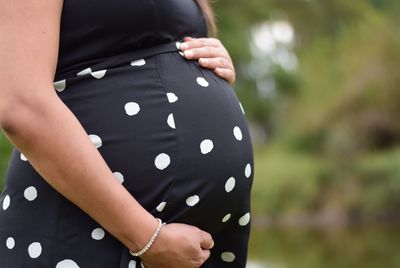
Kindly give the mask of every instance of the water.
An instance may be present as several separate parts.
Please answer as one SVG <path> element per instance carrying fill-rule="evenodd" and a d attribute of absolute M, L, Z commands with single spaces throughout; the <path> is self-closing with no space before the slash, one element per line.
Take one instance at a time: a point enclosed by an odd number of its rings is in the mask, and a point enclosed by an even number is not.
<path fill-rule="evenodd" d="M 400 268 L 400 228 L 361 228 L 341 230 L 328 230 L 324 231 L 310 230 L 253 230 L 250 240 L 249 261 L 247 268 L 360 268 Z"/>

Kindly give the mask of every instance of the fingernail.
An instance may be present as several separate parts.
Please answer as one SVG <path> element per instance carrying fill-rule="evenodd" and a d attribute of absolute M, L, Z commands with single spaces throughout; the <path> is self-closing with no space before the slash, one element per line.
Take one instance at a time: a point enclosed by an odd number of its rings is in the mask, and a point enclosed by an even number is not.
<path fill-rule="evenodd" d="M 187 44 L 183 43 L 181 43 L 180 48 L 181 50 L 185 50 L 189 48 L 189 46 Z"/>
<path fill-rule="evenodd" d="M 185 57 L 190 58 L 193 56 L 193 52 L 189 50 L 188 50 L 184 51 L 184 53 Z"/>
<path fill-rule="evenodd" d="M 211 250 L 214 246 L 214 241 L 212 241 L 212 243 L 210 247 Z"/>
<path fill-rule="evenodd" d="M 207 59 L 201 58 L 200 57 L 199 62 L 202 64 L 207 64 L 209 61 Z"/>
<path fill-rule="evenodd" d="M 181 45 L 182 43 L 178 41 L 175 43 L 178 50 L 180 50 L 181 49 Z"/>

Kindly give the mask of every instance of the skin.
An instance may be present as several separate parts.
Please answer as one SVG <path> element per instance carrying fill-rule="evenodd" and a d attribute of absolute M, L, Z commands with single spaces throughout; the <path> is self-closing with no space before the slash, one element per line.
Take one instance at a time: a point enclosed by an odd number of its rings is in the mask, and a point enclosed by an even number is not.
<path fill-rule="evenodd" d="M 199 38 L 185 37 L 180 47 L 184 54 L 187 59 L 198 60 L 201 66 L 212 70 L 218 75 L 226 80 L 231 85 L 235 84 L 236 75 L 234 67 L 233 62 L 228 52 L 224 46 L 219 39 L 213 38 Z"/>
<path fill-rule="evenodd" d="M 91 142 L 86 132 L 76 117 L 59 98 L 54 89 L 53 82 L 57 64 L 59 37 L 59 29 L 63 0 L 35 0 L 13 1 L 0 0 L 0 85 L 0 126 L 6 136 L 27 158 L 36 171 L 56 190 L 79 207 L 128 248 L 134 251 L 140 250 L 152 235 L 158 223 L 115 178 L 99 152 Z M 171 223 L 163 226 L 157 238 L 150 249 L 141 258 L 147 268 L 161 268 L 180 267 L 185 268 L 200 267 L 208 258 L 214 243 L 210 234 L 194 226 L 177 223 Z M 213 61 L 207 66 L 224 75 L 227 80 L 232 81 L 232 67 L 222 47 L 213 40 L 209 41 L 192 39 L 188 42 L 195 52 L 193 59 L 200 56 Z M 217 71 L 215 65 L 218 61 L 224 63 L 218 66 L 226 71 Z"/>

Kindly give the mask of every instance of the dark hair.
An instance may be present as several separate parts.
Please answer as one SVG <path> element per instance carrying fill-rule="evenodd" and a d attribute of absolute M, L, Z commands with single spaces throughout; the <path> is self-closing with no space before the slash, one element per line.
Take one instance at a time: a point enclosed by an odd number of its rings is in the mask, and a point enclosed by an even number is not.
<path fill-rule="evenodd" d="M 211 36 L 216 38 L 217 36 L 217 29 L 215 17 L 214 13 L 208 1 L 209 0 L 196 0 L 197 3 L 201 9 L 204 16 L 207 22 L 210 32 Z"/>

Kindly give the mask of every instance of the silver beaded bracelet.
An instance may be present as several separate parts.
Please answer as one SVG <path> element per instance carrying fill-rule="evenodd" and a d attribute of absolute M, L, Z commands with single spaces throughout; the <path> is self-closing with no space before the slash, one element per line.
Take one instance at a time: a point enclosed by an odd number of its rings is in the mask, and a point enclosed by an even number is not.
<path fill-rule="evenodd" d="M 144 248 L 137 252 L 132 252 L 130 249 L 129 252 L 132 256 L 138 257 L 142 255 L 150 248 L 154 241 L 157 237 L 161 229 L 161 227 L 166 223 L 163 223 L 161 219 L 157 218 L 158 222 L 159 222 L 157 228 L 152 236 L 148 242 L 144 247 Z"/>

